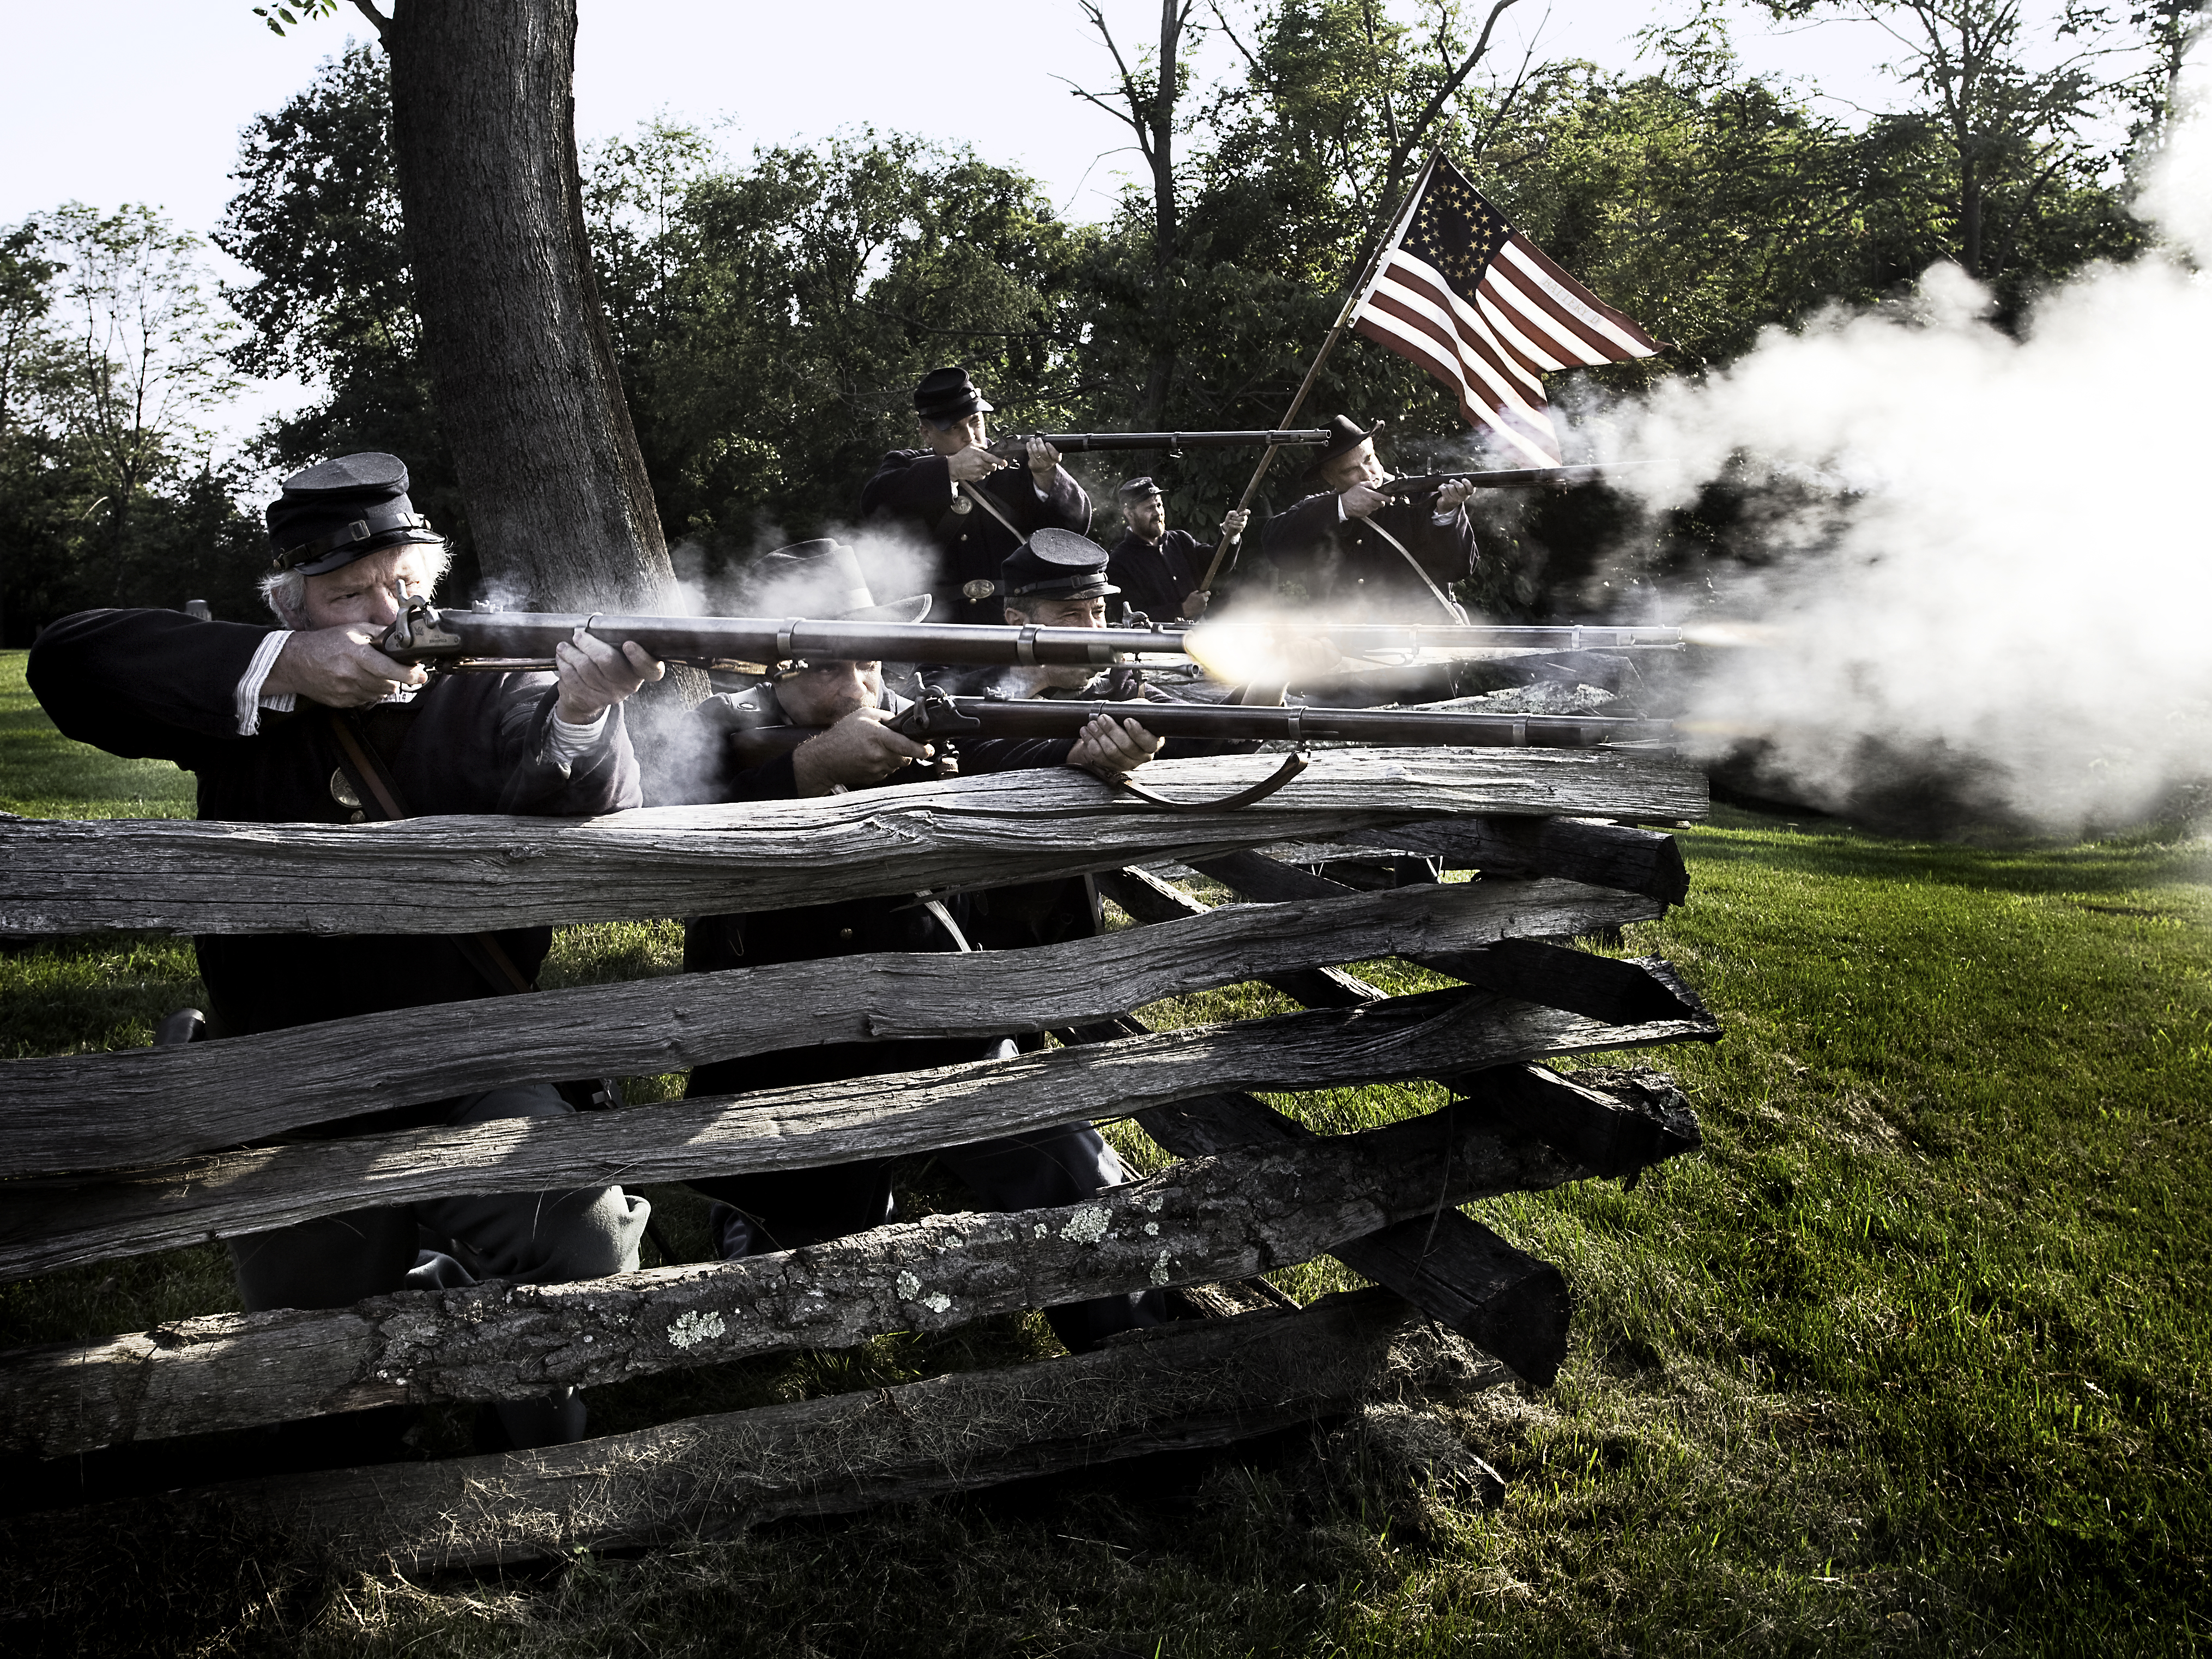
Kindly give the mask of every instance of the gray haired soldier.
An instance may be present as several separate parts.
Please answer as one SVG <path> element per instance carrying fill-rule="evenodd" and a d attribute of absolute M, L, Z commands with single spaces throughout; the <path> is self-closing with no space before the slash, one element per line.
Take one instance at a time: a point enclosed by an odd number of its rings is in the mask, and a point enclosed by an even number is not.
<path fill-rule="evenodd" d="M 428 676 L 376 649 L 404 595 L 430 593 L 448 563 L 445 542 L 410 504 L 405 466 L 390 454 L 338 457 L 291 476 L 267 514 L 274 560 L 263 587 L 281 627 L 206 621 L 167 610 L 88 611 L 46 629 L 31 653 L 27 677 L 45 708 L 64 734 L 125 757 L 167 758 L 197 775 L 200 817 L 283 825 L 418 814 L 598 815 L 641 804 L 640 783 L 621 705 L 663 667 L 635 643 L 617 651 L 583 633 L 556 648 L 557 672 Z M 477 1277 L 554 1283 L 635 1270 L 649 1205 L 613 1185 L 437 1200 L 356 1209 L 232 1241 L 237 1281 L 247 1310 L 339 1307 L 411 1283 L 453 1285 Z M 550 927 L 520 927 L 475 935 L 203 935 L 195 941 L 216 1036 L 231 1036 L 529 989 L 550 945 Z M 302 1128 L 314 1137 L 567 1114 L 574 1109 L 550 1083 L 520 1081 L 489 1091 Z M 508 1436 L 520 1446 L 580 1438 L 583 1402 L 569 1393 L 498 1408 Z"/>

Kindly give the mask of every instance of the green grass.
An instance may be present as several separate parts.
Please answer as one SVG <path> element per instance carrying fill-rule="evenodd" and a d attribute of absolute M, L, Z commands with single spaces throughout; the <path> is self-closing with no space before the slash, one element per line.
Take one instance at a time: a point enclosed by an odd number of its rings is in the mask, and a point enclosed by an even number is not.
<path fill-rule="evenodd" d="M 196 792 L 193 777 L 168 762 L 123 760 L 62 737 L 40 708 L 24 678 L 27 651 L 0 651 L 0 811 L 35 817 L 189 817 L 194 815 Z"/>
<path fill-rule="evenodd" d="M 2205 1644 L 2212 1518 L 2207 1285 L 2212 1235 L 2212 848 L 2195 840 L 1984 848 L 1924 845 L 1728 814 L 1684 837 L 1694 881 L 1687 905 L 1626 935 L 1626 951 L 1669 957 L 1723 1018 L 1723 1042 L 1662 1052 L 1698 1108 L 1707 1148 L 1624 1189 L 1610 1182 L 1478 1206 L 1472 1212 L 1564 1270 L 1578 1301 L 1571 1358 L 1553 1389 L 1504 1389 L 1456 1407 L 1451 1420 L 1511 1483 L 1500 1510 L 1475 1512 L 1346 1441 L 1274 1445 L 1011 1497 L 985 1496 L 500 1579 L 325 1581 L 195 1540 L 128 1540 L 46 1590 L 88 1622 L 52 1644 L 125 1648 L 158 1613 L 167 1642 L 198 1651 L 597 1654 L 1400 1654 L 2192 1653 Z M 143 1040 L 152 1018 L 190 997 L 190 953 L 173 943 L 106 939 L 0 957 L 0 1053 L 53 1052 Z M 602 1429 L 1049 1352 L 1039 1321 L 1007 1319 L 927 1341 L 888 1337 L 847 1354 L 785 1357 L 600 1391 Z M 220 1253 L 208 1249 L 0 1288 L 0 1340 L 90 1336 L 227 1304 Z M 678 935 L 664 925 L 565 931 L 549 974 L 565 983 L 672 970 Z M 1434 1091 L 1374 1088 L 1286 1102 L 1316 1127 L 1341 1131 L 1429 1107 Z M 1248 986 L 1150 1010 L 1164 1024 L 1272 1011 L 1280 999 Z M 696 1249 L 697 1206 L 680 1188 L 652 1189 L 683 1250 Z M 926 1165 L 913 1169 L 902 1201 L 910 1212 L 959 1201 Z M 1278 1275 L 1304 1296 L 1349 1281 L 1327 1262 Z M 123 799 L 102 772 L 51 760 L 92 801 Z M 1142 1163 L 1158 1152 L 1122 1125 L 1112 1133 Z"/>

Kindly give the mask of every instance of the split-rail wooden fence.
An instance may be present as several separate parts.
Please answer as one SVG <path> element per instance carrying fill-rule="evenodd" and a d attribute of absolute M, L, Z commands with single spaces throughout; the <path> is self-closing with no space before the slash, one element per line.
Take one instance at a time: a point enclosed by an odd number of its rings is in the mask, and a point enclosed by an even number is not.
<path fill-rule="evenodd" d="M 674 976 L 361 1017 L 272 1035 L 0 1064 L 0 1277 L 16 1278 L 261 1231 L 335 1211 L 446 1195 L 792 1169 L 1127 1115 L 1180 1161 L 1067 1210 L 933 1216 L 799 1251 L 574 1283 L 393 1293 L 339 1310 L 212 1315 L 102 1340 L 0 1352 L 0 1453 L 38 1459 L 410 1401 L 514 1400 L 785 1348 L 826 1347 L 1109 1293 L 1230 1281 L 1332 1254 L 1383 1290 L 1164 1326 L 1078 1357 L 684 1422 L 538 1451 L 233 1483 L 166 1501 L 241 1516 L 346 1559 L 410 1570 L 497 1562 L 721 1531 L 1176 1447 L 1218 1443 L 1391 1398 L 1556 1374 L 1570 1306 L 1563 1278 L 1460 1212 L 1470 1200 L 1638 1172 L 1698 1145 L 1696 1121 L 1667 1079 L 1646 1071 L 1565 1073 L 1532 1061 L 1716 1037 L 1716 1023 L 1663 962 L 1611 960 L 1559 943 L 1661 915 L 1687 885 L 1669 825 L 1705 810 L 1702 775 L 1662 751 L 1602 750 L 1326 750 L 1293 786 L 1244 811 L 1165 814 L 1073 771 L 979 778 L 781 804 L 642 811 L 592 821 L 446 817 L 347 827 L 176 822 L 0 822 L 0 937 L 94 931 L 423 933 L 661 917 L 976 889 L 1086 872 L 1139 927 L 1030 951 L 867 957 Z M 643 1073 L 827 1041 L 1042 1032 L 1059 1045 L 1001 1060 L 574 1115 L 304 1141 L 283 1132 L 526 1078 Z M 1417 1079 L 1448 1084 L 1446 1108 L 1355 1134 L 1316 1137 L 1255 1096 Z M 1163 998 L 1260 979 L 1304 1011 L 1180 1030 L 1148 1030 L 1136 1011 Z M 1259 757 L 1156 764 L 1158 790 L 1209 799 L 1273 769 Z M 1341 964 L 1403 957 L 1456 983 L 1420 994 L 1388 996 Z M 1207 908 L 1161 866 L 1217 880 L 1241 901 Z"/>

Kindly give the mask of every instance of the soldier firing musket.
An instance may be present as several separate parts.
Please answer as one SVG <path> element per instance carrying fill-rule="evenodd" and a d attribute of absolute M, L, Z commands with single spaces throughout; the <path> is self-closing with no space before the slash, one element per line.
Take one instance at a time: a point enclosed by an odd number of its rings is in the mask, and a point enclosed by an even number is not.
<path fill-rule="evenodd" d="M 1419 366 L 1455 397 L 1462 417 L 1497 447 L 1536 472 L 1559 469 L 1564 457 L 1549 414 L 1543 376 L 1568 368 L 1625 362 L 1656 355 L 1662 348 L 1633 320 L 1584 288 L 1510 225 L 1441 152 L 1433 153 L 1391 222 L 1390 233 L 1358 279 L 1281 420 L 1285 428 L 1297 418 L 1323 363 L 1348 330 Z M 1340 504 L 1339 523 L 1362 517 L 1404 543 L 1379 516 L 1391 503 L 1381 475 L 1353 481 L 1365 494 Z M 1402 544 L 1395 552 L 1432 592 L 1429 615 L 1455 608 L 1436 563 Z M 1466 491 L 1449 480 L 1431 493 L 1431 516 L 1462 511 Z M 1270 447 L 1257 465 L 1239 506 L 1249 507 L 1275 452 Z M 1224 534 L 1204 580 L 1210 589 L 1236 542 Z M 1346 550 L 1332 535 L 1319 541 L 1324 566 Z M 1360 538 L 1385 549 L 1383 538 L 1369 530 Z"/>
<path fill-rule="evenodd" d="M 1266 623 L 1218 623 L 1135 628 L 1066 627 L 1041 624 L 991 626 L 843 617 L 720 617 L 440 610 L 416 592 L 401 597 L 398 615 L 379 639 L 376 650 L 393 665 L 502 672 L 550 665 L 557 647 L 577 637 L 616 646 L 630 641 L 654 659 L 715 668 L 745 663 L 767 666 L 793 660 L 880 660 L 1030 667 L 1042 665 L 1107 667 L 1123 662 L 1197 661 L 1218 679 L 1291 678 L 1352 659 L 1390 663 L 1528 651 L 1675 649 L 1686 643 L 1682 629 L 1668 626 L 1464 624 L 1436 626 L 1316 619 Z"/>
<path fill-rule="evenodd" d="M 1343 741 L 1397 746 L 1485 746 L 1589 747 L 1601 743 L 1665 740 L 1674 732 L 1668 720 L 1484 714 L 1443 710 L 1226 704 L 1166 702 L 1124 702 L 1113 698 L 1020 699 L 957 696 L 929 687 L 884 725 L 917 743 L 936 745 L 963 740 L 1073 740 L 1097 716 L 1132 713 L 1151 734 L 1167 740 L 1230 741 Z M 737 746 L 757 764 L 799 746 L 825 728 L 795 725 L 762 725 L 747 729 Z"/>
<path fill-rule="evenodd" d="M 937 565 L 930 579 L 934 615 L 944 620 L 995 624 L 1002 616 L 1000 571 L 1005 559 L 1042 527 L 1088 532 L 1091 505 L 1081 486 L 1060 464 L 1060 449 L 1045 437 L 1030 437 L 1018 443 L 1018 465 L 994 451 L 986 419 L 994 408 L 963 368 L 946 367 L 925 374 L 913 396 L 922 447 L 887 453 L 860 493 L 860 514 L 871 522 L 896 527 L 934 549 Z"/>
<path fill-rule="evenodd" d="M 1261 548 L 1279 574 L 1299 580 L 1310 601 L 1327 609 L 1351 606 L 1359 614 L 1464 623 L 1467 614 L 1449 595 L 1452 584 L 1474 574 L 1477 556 L 1475 538 L 1463 506 L 1472 489 L 1463 481 L 1445 482 L 1425 501 L 1395 499 L 1384 489 L 1391 476 L 1377 455 L 1372 438 L 1381 424 L 1365 429 L 1340 415 L 1332 422 L 1331 439 L 1305 475 L 1312 492 L 1268 522 Z"/>

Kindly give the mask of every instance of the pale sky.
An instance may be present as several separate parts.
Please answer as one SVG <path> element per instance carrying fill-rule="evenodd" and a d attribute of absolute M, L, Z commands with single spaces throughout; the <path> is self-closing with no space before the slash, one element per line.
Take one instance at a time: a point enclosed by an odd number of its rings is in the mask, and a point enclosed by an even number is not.
<path fill-rule="evenodd" d="M 834 0 L 831 5 L 774 8 L 696 0 L 582 0 L 576 82 L 579 139 L 586 143 L 628 132 L 659 112 L 709 129 L 728 154 L 864 124 L 972 144 L 987 160 L 1020 167 L 1039 179 L 1063 214 L 1090 221 L 1104 216 L 1121 179 L 1137 165 L 1124 129 L 1072 95 L 1059 74 L 1103 88 L 1111 66 L 1073 0 L 978 1 L 954 10 L 890 0 Z M 91 10 L 40 0 L 0 0 L 10 67 L 0 113 L 0 224 L 75 198 L 103 208 L 143 201 L 202 234 L 220 222 L 242 126 L 307 84 L 317 65 L 369 26 L 349 5 L 280 40 L 252 14 L 252 0 L 108 0 Z M 1534 35 L 1540 59 L 1581 56 L 1617 68 L 1633 61 L 1635 32 L 1686 8 L 1686 0 L 1656 6 L 1631 0 L 1521 0 L 1500 26 L 1496 57 L 1510 66 Z M 1750 68 L 1818 79 L 1826 91 L 1861 106 L 1888 106 L 1894 96 L 1877 67 L 1886 54 L 1881 34 L 1863 23 L 1781 33 L 1745 21 L 1738 43 Z M 1105 0 L 1104 10 L 1127 52 L 1158 31 L 1155 0 Z M 249 392 L 223 424 L 234 441 L 301 392 L 274 386 Z M 1215 40 L 1200 64 L 1224 64 L 1230 49 Z M 233 280 L 245 274 L 210 250 L 210 264 Z M 1246 0 L 1228 0 L 1231 18 L 1249 15 Z"/>

